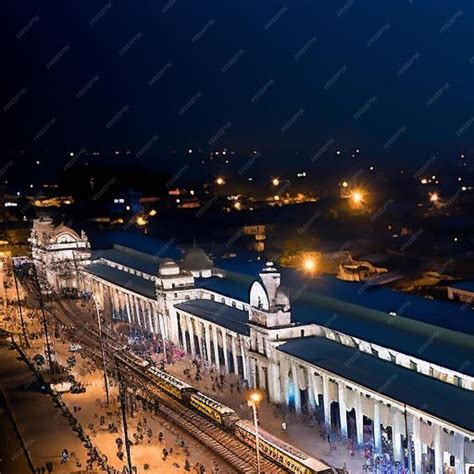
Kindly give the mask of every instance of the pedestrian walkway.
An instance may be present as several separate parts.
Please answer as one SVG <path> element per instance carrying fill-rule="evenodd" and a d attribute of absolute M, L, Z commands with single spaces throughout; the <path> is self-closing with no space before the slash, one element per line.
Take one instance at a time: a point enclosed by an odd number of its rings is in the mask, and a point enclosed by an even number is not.
<path fill-rule="evenodd" d="M 71 428 L 67 420 L 56 406 L 46 390 L 42 388 L 28 366 L 20 357 L 18 352 L 14 349 L 10 349 L 8 341 L 0 340 L 0 387 L 3 392 L 7 405 L 10 407 L 19 432 L 30 455 L 35 468 L 45 467 L 48 462 L 53 464 L 54 473 L 69 473 L 79 470 L 76 465 L 71 465 L 72 459 L 65 464 L 61 464 L 61 451 L 66 448 L 70 453 L 74 452 L 82 466 L 87 458 L 87 451 Z M 12 472 L 16 473 L 31 472 L 30 470 L 22 471 L 21 461 L 25 462 L 24 454 L 14 443 L 10 438 L 11 445 L 8 449 L 10 456 L 10 463 L 18 459 L 18 470 L 1 470 L 1 472 Z"/>

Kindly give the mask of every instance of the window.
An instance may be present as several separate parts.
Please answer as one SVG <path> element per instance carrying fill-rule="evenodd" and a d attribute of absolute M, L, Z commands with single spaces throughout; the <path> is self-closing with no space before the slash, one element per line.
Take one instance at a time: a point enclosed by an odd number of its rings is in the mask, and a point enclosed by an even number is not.
<path fill-rule="evenodd" d="M 304 337 L 305 333 L 305 330 L 303 329 L 299 332 L 301 332 L 301 337 Z"/>
<path fill-rule="evenodd" d="M 458 387 L 462 387 L 463 386 L 462 379 L 462 378 L 458 376 L 454 376 L 454 384 L 458 386 Z"/>
<path fill-rule="evenodd" d="M 419 370 L 418 369 L 417 363 L 411 360 L 410 361 L 410 369 L 415 371 Z"/>

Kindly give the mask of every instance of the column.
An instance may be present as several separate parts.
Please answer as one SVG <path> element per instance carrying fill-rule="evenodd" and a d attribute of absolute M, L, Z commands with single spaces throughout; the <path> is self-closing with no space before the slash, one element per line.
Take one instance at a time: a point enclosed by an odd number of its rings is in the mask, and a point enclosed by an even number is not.
<path fill-rule="evenodd" d="M 198 346 L 200 357 L 202 360 L 204 357 L 203 344 L 202 340 L 203 332 L 203 325 L 199 320 L 198 325 L 199 331 L 196 331 L 197 340 L 198 342 Z"/>
<path fill-rule="evenodd" d="M 439 425 L 433 423 L 432 427 L 434 436 L 434 443 L 435 468 L 435 474 L 443 474 L 443 451 L 441 445 L 441 429 Z"/>
<path fill-rule="evenodd" d="M 292 375 L 294 390 L 295 411 L 298 413 L 301 413 L 301 401 L 299 384 L 299 380 L 298 367 L 293 362 L 292 366 L 291 371 L 292 369 Z"/>
<path fill-rule="evenodd" d="M 271 362 L 269 367 L 270 371 L 269 378 L 269 391 L 270 401 L 277 404 L 281 403 L 281 397 L 280 376 L 280 372 L 279 367 L 277 362 Z"/>
<path fill-rule="evenodd" d="M 193 323 L 192 319 L 188 316 L 186 319 L 189 337 L 190 338 L 190 342 L 191 354 L 194 359 L 196 355 L 195 347 L 194 332 Z"/>
<path fill-rule="evenodd" d="M 345 399 L 345 387 L 341 380 L 338 383 L 338 402 L 339 406 L 340 426 L 341 435 L 347 438 L 347 413 Z"/>
<path fill-rule="evenodd" d="M 225 373 L 228 374 L 229 372 L 228 358 L 227 347 L 227 334 L 225 330 L 222 333 L 223 345 L 224 363 L 225 369 Z"/>
<path fill-rule="evenodd" d="M 211 354 L 210 337 L 210 326 L 209 324 L 205 324 L 205 334 L 206 354 L 206 358 L 208 363 L 211 364 L 212 362 Z"/>
<path fill-rule="evenodd" d="M 244 380 L 248 380 L 248 364 L 246 352 L 245 347 L 245 346 L 242 336 L 240 339 L 241 352 L 242 358 L 243 376 Z"/>
<path fill-rule="evenodd" d="M 186 340 L 186 332 L 184 326 L 184 319 L 183 315 L 178 313 L 179 322 L 179 326 L 181 331 L 182 345 L 183 349 L 186 353 L 188 352 Z"/>
<path fill-rule="evenodd" d="M 401 428 L 401 414 L 397 408 L 394 408 L 395 412 L 393 416 L 392 427 L 393 446 L 394 456 L 395 461 L 403 462 L 403 450 L 401 440 L 402 429 Z"/>
<path fill-rule="evenodd" d="M 455 432 L 454 437 L 454 452 L 452 453 L 455 457 L 455 466 L 456 474 L 464 474 L 464 453 L 465 445 L 464 436 L 459 433 Z"/>
<path fill-rule="evenodd" d="M 373 420 L 373 425 L 374 443 L 375 453 L 381 453 L 381 441 L 380 418 L 380 405 L 378 401 L 374 399 Z"/>
<path fill-rule="evenodd" d="M 357 440 L 358 448 L 363 447 L 364 443 L 364 431 L 363 422 L 362 399 L 362 394 L 359 392 L 357 395 L 355 407 L 356 421 Z"/>
<path fill-rule="evenodd" d="M 281 358 L 280 361 L 280 397 L 283 403 L 287 406 L 288 406 L 288 369 L 287 362 L 286 358 Z"/>
<path fill-rule="evenodd" d="M 125 305 L 128 321 L 130 323 L 132 323 L 132 313 L 130 303 L 130 295 L 127 293 L 125 293 Z"/>
<path fill-rule="evenodd" d="M 155 326 L 154 321 L 154 317 L 153 319 L 154 314 L 153 307 L 151 303 L 149 302 L 146 304 L 149 318 L 149 322 L 150 332 L 154 333 L 155 334 L 158 332 Z"/>
<path fill-rule="evenodd" d="M 236 340 L 235 342 L 236 337 L 237 336 L 233 335 L 231 337 L 231 344 L 233 361 L 234 369 L 234 374 L 237 374 L 238 376 L 238 363 L 236 349 Z"/>
<path fill-rule="evenodd" d="M 140 312 L 139 301 L 137 297 L 134 297 L 135 306 L 136 314 L 136 322 L 139 327 L 143 326 L 142 325 L 141 313 Z"/>
<path fill-rule="evenodd" d="M 415 474 L 422 474 L 422 448 L 420 436 L 420 420 L 417 416 L 413 416 L 413 433 L 412 438 L 414 446 L 415 466 Z"/>
<path fill-rule="evenodd" d="M 305 370 L 307 371 L 308 389 L 307 387 L 308 392 L 308 396 L 309 406 L 312 411 L 315 411 L 316 407 L 315 395 L 314 378 L 313 372 L 310 367 Z"/>
<path fill-rule="evenodd" d="M 220 369 L 220 365 L 219 352 L 218 348 L 219 348 L 218 342 L 217 329 L 216 325 L 214 323 L 212 326 L 213 336 L 214 350 L 215 360 L 215 364 L 218 370 Z"/>
<path fill-rule="evenodd" d="M 331 426 L 331 412 L 330 408 L 329 389 L 329 380 L 327 375 L 323 374 L 322 376 L 323 380 L 323 393 L 324 413 L 324 417 L 325 425 L 327 426 Z"/>

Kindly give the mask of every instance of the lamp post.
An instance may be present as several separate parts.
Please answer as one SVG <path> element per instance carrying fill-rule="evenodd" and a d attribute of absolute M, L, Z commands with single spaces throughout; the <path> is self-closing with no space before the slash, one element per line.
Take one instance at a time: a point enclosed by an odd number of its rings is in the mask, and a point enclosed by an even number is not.
<path fill-rule="evenodd" d="M 259 390 L 253 390 L 248 392 L 247 396 L 247 400 L 248 406 L 252 407 L 254 426 L 255 430 L 256 452 L 257 474 L 261 474 L 260 465 L 259 437 L 258 425 L 258 421 L 257 410 L 258 406 L 263 399 L 263 393 Z"/>
<path fill-rule="evenodd" d="M 14 268 L 13 267 L 12 271 L 14 279 L 16 291 L 17 300 L 19 311 L 21 327 L 24 342 L 26 347 L 29 348 L 30 346 L 27 336 L 23 317 L 21 301 L 20 299 L 18 283 Z"/>
<path fill-rule="evenodd" d="M 92 298 L 94 302 L 96 309 L 98 325 L 100 343 L 103 367 L 106 396 L 107 406 L 110 403 L 108 383 L 105 354 L 103 343 L 102 333 L 102 329 L 100 311 L 100 306 L 94 294 L 92 294 Z"/>

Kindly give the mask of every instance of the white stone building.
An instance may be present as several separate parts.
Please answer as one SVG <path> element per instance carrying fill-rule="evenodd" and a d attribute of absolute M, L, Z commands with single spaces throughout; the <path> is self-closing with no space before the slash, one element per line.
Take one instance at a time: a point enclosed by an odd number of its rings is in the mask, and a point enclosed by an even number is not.
<path fill-rule="evenodd" d="M 474 336 L 402 315 L 394 317 L 388 313 L 322 296 L 311 289 L 290 290 L 283 287 L 280 271 L 269 262 L 256 277 L 220 270 L 221 279 L 207 268 L 184 270 L 183 263 L 155 257 L 117 246 L 113 250 L 101 252 L 91 264 L 83 265 L 80 274 L 80 288 L 94 292 L 103 306 L 111 305 L 114 318 L 126 321 L 182 347 L 190 355 L 204 359 L 226 373 L 237 373 L 252 386 L 263 388 L 272 402 L 286 405 L 296 412 L 315 412 L 323 422 L 362 445 L 365 428 L 371 430 L 376 453 L 382 451 L 382 438 L 389 439 L 394 459 L 404 462 L 404 447 L 409 439 L 416 474 L 424 473 L 430 464 L 438 474 L 450 465 L 457 474 L 465 473 L 474 462 Z"/>
<path fill-rule="evenodd" d="M 79 266 L 90 263 L 91 254 L 89 241 L 86 235 L 83 231 L 79 234 L 71 228 L 63 224 L 55 225 L 51 218 L 42 218 L 34 221 L 32 231 L 29 240 L 32 250 L 32 257 L 37 267 L 39 274 L 45 278 L 49 287 L 54 290 L 58 290 L 77 287 L 77 275 Z"/>

